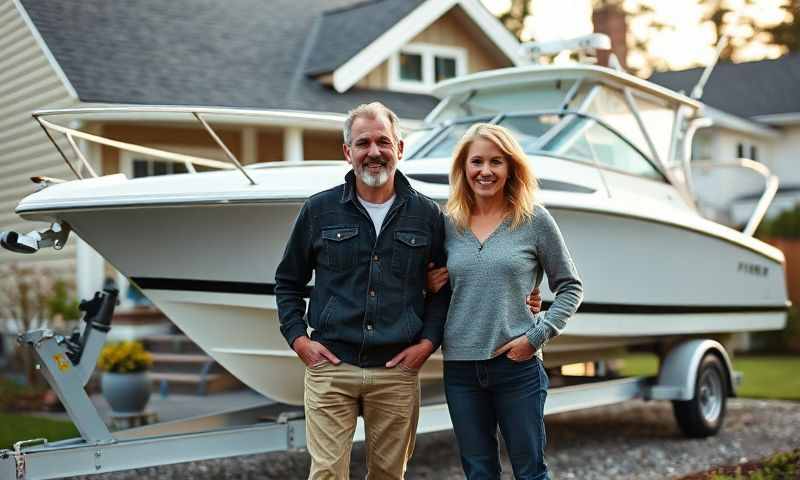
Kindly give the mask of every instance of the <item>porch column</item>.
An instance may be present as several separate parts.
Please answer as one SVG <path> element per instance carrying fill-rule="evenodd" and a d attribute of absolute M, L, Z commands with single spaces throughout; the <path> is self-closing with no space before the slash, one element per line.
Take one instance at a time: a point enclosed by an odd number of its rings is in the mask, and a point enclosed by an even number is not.
<path fill-rule="evenodd" d="M 81 300 L 91 299 L 94 293 L 102 288 L 104 280 L 104 259 L 90 246 L 73 232 L 69 241 L 76 241 L 76 288 L 78 296 Z"/>
<path fill-rule="evenodd" d="M 245 127 L 242 131 L 242 156 L 241 160 L 242 164 L 252 164 L 258 162 L 258 156 L 257 133 L 255 128 L 251 127 Z"/>
<path fill-rule="evenodd" d="M 81 239 L 74 231 L 70 237 L 69 241 L 76 241 L 76 289 L 79 299 L 91 299 L 94 293 L 103 287 L 105 272 L 105 259 L 94 250 L 91 246 Z M 100 145 L 80 139 L 77 144 L 97 174 L 101 176 L 116 173 L 103 171 L 102 150 Z M 95 125 L 85 129 L 88 133 L 102 135 L 102 126 Z M 71 126 L 79 130 L 84 129 L 84 125 L 80 123 L 75 123 Z"/>
<path fill-rule="evenodd" d="M 298 127 L 288 127 L 284 130 L 283 143 L 284 160 L 290 162 L 302 162 L 304 159 L 303 144 L 303 130 Z"/>

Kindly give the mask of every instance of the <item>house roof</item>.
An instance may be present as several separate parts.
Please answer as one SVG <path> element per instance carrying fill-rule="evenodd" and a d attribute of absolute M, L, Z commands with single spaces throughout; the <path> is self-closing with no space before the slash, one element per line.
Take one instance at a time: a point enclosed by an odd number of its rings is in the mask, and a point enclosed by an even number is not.
<path fill-rule="evenodd" d="M 380 25 L 414 7 L 422 0 L 372 0 L 365 2 L 354 0 L 230 0 L 223 2 L 215 0 L 142 0 L 119 2 L 103 0 L 82 0 L 78 2 L 56 2 L 44 0 L 20 0 L 23 6 L 72 85 L 83 102 L 230 106 L 343 112 L 362 102 L 377 100 L 382 101 L 404 118 L 422 118 L 438 103 L 432 96 L 353 88 L 342 94 L 308 76 L 309 65 L 328 65 L 342 60 L 340 56 L 328 63 L 316 53 L 322 44 L 332 52 L 349 40 L 359 46 L 369 43 L 378 30 L 365 25 L 381 17 Z"/>
<path fill-rule="evenodd" d="M 800 112 L 800 96 L 796 87 L 800 84 L 800 54 L 790 54 L 777 59 L 740 63 L 720 63 L 714 68 L 704 89 L 704 93 L 701 99 L 704 103 L 723 111 L 744 117 L 749 117 Z M 702 67 L 688 70 L 657 73 L 650 77 L 650 81 L 674 90 L 684 90 L 688 95 L 702 74 Z"/>
<path fill-rule="evenodd" d="M 306 64 L 306 74 L 313 75 L 331 72 L 369 45 L 382 34 L 425 1 L 423 0 L 396 1 L 372 0 L 345 7 L 324 12 L 321 16 L 316 41 Z M 358 32 L 357 37 L 353 32 Z"/>

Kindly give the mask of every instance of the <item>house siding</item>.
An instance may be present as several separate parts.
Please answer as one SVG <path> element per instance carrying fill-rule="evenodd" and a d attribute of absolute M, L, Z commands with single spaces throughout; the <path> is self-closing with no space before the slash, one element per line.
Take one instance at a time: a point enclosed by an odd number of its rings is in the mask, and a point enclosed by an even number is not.
<path fill-rule="evenodd" d="M 35 186 L 30 180 L 30 176 L 41 175 L 72 180 L 74 176 L 38 125 L 30 116 L 33 109 L 67 107 L 77 102 L 51 63 L 36 36 L 13 0 L 0 0 L 0 231 L 14 230 L 24 233 L 46 225 L 23 220 L 13 212 L 17 204 L 25 196 L 35 191 Z M 0 266 L 14 262 L 49 271 L 59 275 L 71 275 L 75 271 L 76 257 L 75 242 L 73 238 L 61 251 L 46 249 L 32 256 L 24 256 L 0 249 Z M 59 144 L 64 151 L 70 150 L 66 140 L 58 138 Z"/>
<path fill-rule="evenodd" d="M 783 186 L 800 186 L 800 159 L 798 155 L 800 151 L 800 126 L 793 125 L 781 127 L 782 133 L 781 141 L 775 142 L 771 161 L 768 165 L 774 174 L 778 175 Z"/>

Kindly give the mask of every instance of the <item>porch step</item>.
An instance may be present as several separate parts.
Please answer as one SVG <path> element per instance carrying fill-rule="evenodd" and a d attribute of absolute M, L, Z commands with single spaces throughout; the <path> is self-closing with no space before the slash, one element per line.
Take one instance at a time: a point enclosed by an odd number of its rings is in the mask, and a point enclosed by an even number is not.
<path fill-rule="evenodd" d="M 229 390 L 242 389 L 244 385 L 209 356 L 188 337 L 180 333 L 150 335 L 142 339 L 146 349 L 153 355 L 154 362 L 149 374 L 153 382 L 154 391 L 183 394 L 202 395 Z"/>
<path fill-rule="evenodd" d="M 159 310 L 153 307 L 139 307 L 121 310 L 117 310 L 113 315 L 112 325 L 127 324 L 125 325 L 136 324 L 150 324 L 171 323 L 169 319 Z"/>
<path fill-rule="evenodd" d="M 201 373 L 205 370 L 209 373 L 218 373 L 221 368 L 211 357 L 203 354 L 162 353 L 151 353 L 153 358 L 153 365 L 150 371 L 155 372 L 190 373 Z"/>
<path fill-rule="evenodd" d="M 200 347 L 199 347 L 190 339 L 186 335 L 177 333 L 167 334 L 151 335 L 142 339 L 147 350 L 154 354 L 159 353 L 199 354 L 206 355 Z"/>
<path fill-rule="evenodd" d="M 243 388 L 243 384 L 237 379 L 227 372 L 221 373 L 213 373 L 206 375 L 195 373 L 150 372 L 150 376 L 154 391 L 157 392 L 161 391 L 162 385 L 166 385 L 167 393 L 172 394 L 205 395 L 208 394 Z"/>

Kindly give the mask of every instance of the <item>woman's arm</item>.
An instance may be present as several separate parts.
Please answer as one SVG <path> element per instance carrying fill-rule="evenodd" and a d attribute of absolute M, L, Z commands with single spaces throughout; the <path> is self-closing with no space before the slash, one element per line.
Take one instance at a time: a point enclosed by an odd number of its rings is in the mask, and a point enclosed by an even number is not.
<path fill-rule="evenodd" d="M 526 333 L 529 342 L 537 349 L 542 347 L 547 341 L 561 333 L 565 327 L 567 320 L 575 314 L 583 298 L 583 289 L 582 284 L 565 242 L 557 225 L 548 211 L 542 207 L 537 207 L 533 225 L 536 241 L 537 258 L 547 277 L 550 290 L 556 295 L 553 303 L 544 315 L 543 321 L 539 322 Z"/>

